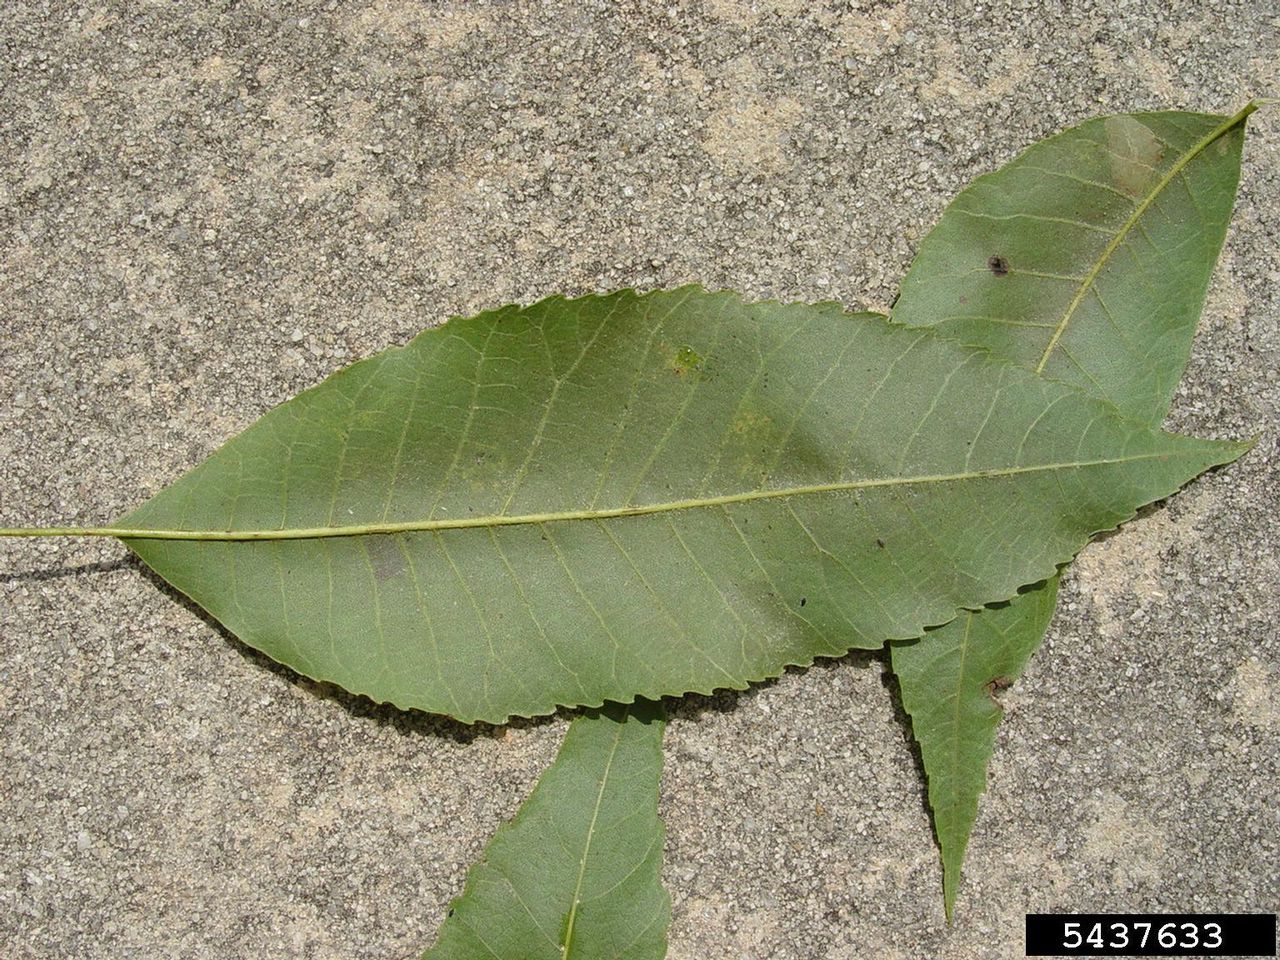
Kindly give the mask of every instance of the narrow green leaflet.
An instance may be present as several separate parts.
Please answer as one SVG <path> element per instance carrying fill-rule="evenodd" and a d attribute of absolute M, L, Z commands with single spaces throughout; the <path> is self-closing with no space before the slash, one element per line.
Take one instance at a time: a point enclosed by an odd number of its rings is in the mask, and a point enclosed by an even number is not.
<path fill-rule="evenodd" d="M 965 852 L 985 783 L 1001 711 L 998 694 L 1018 677 L 1040 642 L 1054 612 L 1059 578 L 1055 577 L 1020 592 L 1011 602 L 964 612 L 948 625 L 929 632 L 922 640 L 892 645 L 892 665 L 900 686 L 903 706 L 912 719 L 913 733 L 921 748 L 927 778 L 928 796 L 943 860 L 944 904 L 949 919 L 954 908 Z"/>
<path fill-rule="evenodd" d="M 894 310 L 894 320 L 914 326 L 929 326 L 965 340 L 1111 401 L 1123 414 L 1154 426 L 1165 414 L 1185 362 L 1235 198 L 1244 128 L 1253 104 L 1233 118 L 1173 112 L 1095 119 L 1032 147 L 1005 167 L 982 177 L 958 196 L 923 243 Z M 944 866 L 944 904 L 949 918 L 1000 715 L 989 685 L 1014 680 L 1044 637 L 1057 587 L 1056 577 L 1040 589 L 1000 607 L 966 615 L 928 634 L 918 643 L 893 645 L 892 662 L 921 752 Z M 1022 250 L 1049 251 L 1055 265 L 1080 278 L 1063 308 L 1058 280 L 1044 276 L 1047 264 L 1015 254 Z M 1134 195 L 1135 159 L 1143 144 L 1158 144 L 1161 161 L 1141 177 L 1147 191 Z"/>
<path fill-rule="evenodd" d="M 688 289 L 638 296 L 630 292 L 492 311 L 426 331 L 409 345 L 352 366 L 269 414 L 110 531 L 246 642 L 309 676 L 397 705 L 493 722 L 570 706 L 744 686 L 790 665 L 911 636 L 1051 574 L 1096 532 L 1114 526 L 1210 466 L 1234 459 L 1245 446 L 1173 437 L 1118 419 L 1104 403 L 932 335 L 825 305 L 746 304 L 733 294 Z"/>
<path fill-rule="evenodd" d="M 660 704 L 640 701 L 628 707 L 611 705 L 573 720 L 559 754 L 512 822 L 500 827 L 468 877 L 463 894 L 453 903 L 435 945 L 424 956 L 424 960 L 576 960 L 660 960 L 665 954 L 671 902 L 660 881 L 664 833 L 657 808 L 662 759 L 663 710 Z"/>

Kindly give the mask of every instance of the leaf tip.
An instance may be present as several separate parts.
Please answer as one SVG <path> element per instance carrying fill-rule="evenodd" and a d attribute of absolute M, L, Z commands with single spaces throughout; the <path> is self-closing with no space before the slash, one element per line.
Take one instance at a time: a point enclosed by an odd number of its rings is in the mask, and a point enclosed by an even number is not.
<path fill-rule="evenodd" d="M 1221 462 L 1228 463 L 1243 456 L 1252 450 L 1262 437 L 1260 432 L 1245 440 L 1233 440 L 1221 441 L 1221 449 L 1226 459 Z"/>
<path fill-rule="evenodd" d="M 950 927 L 954 924 L 955 903 L 958 891 L 958 872 L 944 865 L 943 889 L 944 898 L 944 912 L 946 924 Z"/>
<path fill-rule="evenodd" d="M 1196 445 L 1206 464 L 1206 469 L 1211 467 L 1224 466 L 1233 462 L 1249 452 L 1262 436 L 1256 433 L 1253 437 L 1243 440 L 1232 440 L 1200 439 Z"/>

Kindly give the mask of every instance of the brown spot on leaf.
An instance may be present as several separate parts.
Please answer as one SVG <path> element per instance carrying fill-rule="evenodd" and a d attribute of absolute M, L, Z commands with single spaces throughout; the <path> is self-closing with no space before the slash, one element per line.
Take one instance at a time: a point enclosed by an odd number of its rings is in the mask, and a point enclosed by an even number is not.
<path fill-rule="evenodd" d="M 996 694 L 1012 685 L 1014 679 L 1005 675 L 1000 675 L 988 681 L 984 686 L 984 691 L 991 700 L 999 707 L 1000 703 Z"/>
<path fill-rule="evenodd" d="M 992 255 L 988 260 L 987 264 L 989 269 L 995 276 L 1000 277 L 1006 276 L 1009 272 L 1009 265 L 1007 260 L 1003 257 L 999 255 Z"/>

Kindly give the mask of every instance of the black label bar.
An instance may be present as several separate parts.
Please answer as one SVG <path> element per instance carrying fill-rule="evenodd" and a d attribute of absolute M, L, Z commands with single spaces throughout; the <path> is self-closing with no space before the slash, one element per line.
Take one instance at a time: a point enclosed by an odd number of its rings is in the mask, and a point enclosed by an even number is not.
<path fill-rule="evenodd" d="M 1027 914 L 1026 919 L 1026 957 L 1067 956 L 1161 956 L 1276 957 L 1277 918 L 1275 914 Z"/>

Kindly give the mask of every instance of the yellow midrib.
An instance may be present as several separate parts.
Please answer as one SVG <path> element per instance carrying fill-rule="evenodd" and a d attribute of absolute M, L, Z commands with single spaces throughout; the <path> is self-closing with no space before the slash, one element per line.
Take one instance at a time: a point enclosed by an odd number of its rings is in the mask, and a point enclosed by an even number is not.
<path fill-rule="evenodd" d="M 107 536 L 128 539 L 207 541 L 257 541 L 314 539 L 549 523 L 582 520 L 601 520 L 640 516 L 757 501 L 885 487 L 923 485 L 985 479 L 1111 465 L 1167 458 L 1176 452 L 1167 450 L 1122 457 L 1058 462 L 944 474 L 928 474 L 843 481 L 756 490 L 714 496 L 600 509 L 586 509 L 510 515 L 503 514 L 483 516 L 301 528 L 228 530 L 190 530 L 108 527 L 41 527 L 0 529 L 0 537 Z"/>
<path fill-rule="evenodd" d="M 578 909 L 580 904 L 587 863 L 596 829 L 603 798 L 622 736 L 624 723 L 630 708 L 624 710 L 618 723 L 613 743 L 600 782 L 580 862 L 576 883 L 561 945 L 561 953 L 563 960 L 570 960 L 570 952 L 572 948 Z"/>

